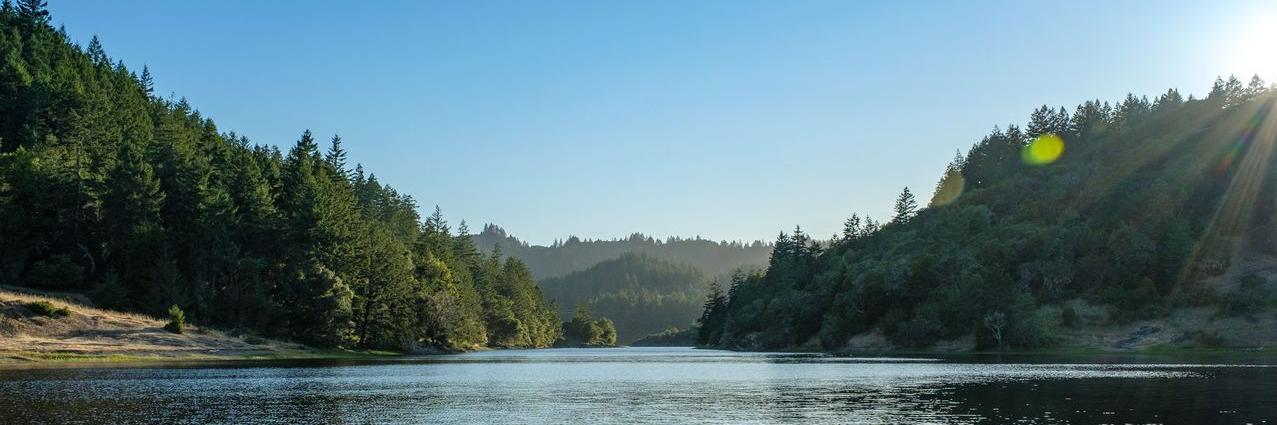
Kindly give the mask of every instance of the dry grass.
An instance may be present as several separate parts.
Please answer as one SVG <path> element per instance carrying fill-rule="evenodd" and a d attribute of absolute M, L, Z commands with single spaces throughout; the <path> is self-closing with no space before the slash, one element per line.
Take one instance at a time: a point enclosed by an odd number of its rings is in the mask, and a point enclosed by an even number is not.
<path fill-rule="evenodd" d="M 118 359 L 131 358 L 170 359 L 235 358 L 266 356 L 271 357 L 286 356 L 290 353 L 305 354 L 306 348 L 300 345 L 262 339 L 255 344 L 216 330 L 191 325 L 184 334 L 173 334 L 162 329 L 166 321 L 145 315 L 100 309 L 89 306 L 81 297 L 66 294 L 50 296 L 23 291 L 0 289 L 0 360 Z M 67 309 L 71 313 L 65 317 L 47 317 L 33 314 L 24 304 L 37 301 L 45 301 Z"/>

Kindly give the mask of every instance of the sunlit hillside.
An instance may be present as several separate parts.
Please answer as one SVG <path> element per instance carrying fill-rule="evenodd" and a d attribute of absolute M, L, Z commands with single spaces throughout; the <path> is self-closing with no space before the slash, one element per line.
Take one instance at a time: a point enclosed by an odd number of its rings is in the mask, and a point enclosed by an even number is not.
<path fill-rule="evenodd" d="M 1277 168 L 1273 166 L 1277 136 L 1277 95 L 1257 77 L 1247 84 L 1235 78 L 1218 80 L 1206 99 L 1184 98 L 1174 89 L 1151 100 L 1130 95 L 1115 104 L 1089 100 L 1072 111 L 1044 106 L 1031 114 L 1028 125 L 997 128 L 949 165 L 929 202 L 902 194 L 893 220 L 878 227 L 850 219 L 843 239 L 822 247 L 798 232 L 779 240 L 766 273 L 737 276 L 730 290 L 703 319 L 702 344 L 736 348 L 974 347 L 1027 349 L 1058 345 L 1113 345 L 1099 339 L 1084 343 L 1067 338 L 1081 328 L 1095 336 L 1138 321 L 1169 321 L 1156 326 L 1173 344 L 1252 346 L 1273 342 L 1274 335 L 1229 333 L 1246 325 L 1221 325 L 1214 321 L 1237 317 L 1268 320 L 1274 303 L 1272 281 L 1277 275 L 1277 229 L 1274 222 Z"/>

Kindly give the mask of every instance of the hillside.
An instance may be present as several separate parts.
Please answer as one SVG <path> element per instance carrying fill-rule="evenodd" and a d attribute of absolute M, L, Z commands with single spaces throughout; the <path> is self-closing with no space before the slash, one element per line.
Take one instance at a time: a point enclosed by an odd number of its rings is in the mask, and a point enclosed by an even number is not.
<path fill-rule="evenodd" d="M 540 282 L 544 297 L 558 303 L 561 317 L 571 317 L 577 306 L 585 305 L 594 316 L 611 319 L 617 330 L 618 341 L 625 344 L 647 335 L 674 327 L 687 328 L 699 316 L 709 284 L 703 274 L 692 266 L 659 259 L 643 254 L 627 253 L 613 259 L 603 261 L 582 271 L 570 273 L 562 277 L 546 279 Z"/>
<path fill-rule="evenodd" d="M 157 96 L 149 69 L 132 69 L 110 57 L 96 36 L 83 47 L 53 25 L 42 0 L 0 7 L 0 282 L 33 288 L 91 294 L 96 305 L 155 315 L 176 304 L 195 322 L 302 341 L 316 346 L 406 351 L 492 347 L 548 347 L 560 337 L 561 322 L 544 302 L 527 267 L 517 259 L 480 255 L 468 237 L 455 236 L 439 212 L 423 220 L 412 197 L 402 194 L 358 164 L 348 164 L 342 138 L 334 134 L 324 150 L 310 131 L 299 129 L 298 140 L 258 144 L 219 127 L 185 100 Z"/>
<path fill-rule="evenodd" d="M 163 330 L 165 322 L 148 316 L 94 308 L 66 298 L 0 290 L 0 362 L 51 359 L 228 359 L 254 357 L 306 357 L 312 355 L 304 346 L 263 339 L 233 337 L 217 331 L 191 325 L 180 335 Z M 29 303 L 48 302 L 56 308 L 66 308 L 65 315 L 45 316 L 32 309 Z"/>
<path fill-rule="evenodd" d="M 867 226 L 850 219 L 842 240 L 818 245 L 800 231 L 780 237 L 766 272 L 737 276 L 727 294 L 714 300 L 702 320 L 700 344 L 743 349 L 816 348 L 831 350 L 867 348 L 1031 349 L 1054 346 L 1078 346 L 1117 349 L 1151 345 L 1248 347 L 1277 343 L 1272 327 L 1277 249 L 1274 221 L 1277 169 L 1273 164 L 1277 139 L 1277 94 L 1256 77 L 1248 85 L 1237 79 L 1218 80 L 1206 99 L 1184 98 L 1173 89 L 1151 101 L 1131 95 L 1116 104 L 1089 100 L 1071 112 L 1044 106 L 1033 113 L 1027 126 L 996 129 L 949 165 L 928 206 L 922 209 L 906 188 L 889 223 Z"/>
<path fill-rule="evenodd" d="M 481 233 L 472 236 L 475 245 L 486 252 L 490 252 L 494 246 L 499 246 L 502 253 L 523 260 L 538 280 L 562 276 L 575 271 L 583 270 L 602 261 L 614 258 L 626 253 L 641 253 L 655 258 L 676 261 L 694 266 L 707 276 L 724 276 L 743 266 L 760 266 L 764 264 L 772 248 L 770 244 L 759 241 L 749 243 L 721 241 L 717 242 L 699 238 L 686 239 L 673 237 L 663 240 L 636 233 L 624 239 L 600 240 L 581 239 L 573 236 L 548 246 L 531 245 L 509 234 L 499 226 L 487 224 Z"/>

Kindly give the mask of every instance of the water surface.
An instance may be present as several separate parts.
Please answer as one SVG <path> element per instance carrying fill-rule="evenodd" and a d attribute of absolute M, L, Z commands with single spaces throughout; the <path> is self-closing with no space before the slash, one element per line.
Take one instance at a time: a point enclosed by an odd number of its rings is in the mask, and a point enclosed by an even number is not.
<path fill-rule="evenodd" d="M 249 423 L 255 424 L 565 423 L 954 423 L 1273 423 L 1277 415 L 1277 368 L 1264 365 L 1118 363 L 1100 364 L 1037 359 L 939 358 L 864 358 L 803 354 L 742 353 L 676 348 L 620 348 L 493 351 L 385 362 L 329 361 L 176 365 L 107 368 L 81 367 L 0 370 L 0 424 L 161 424 Z"/>

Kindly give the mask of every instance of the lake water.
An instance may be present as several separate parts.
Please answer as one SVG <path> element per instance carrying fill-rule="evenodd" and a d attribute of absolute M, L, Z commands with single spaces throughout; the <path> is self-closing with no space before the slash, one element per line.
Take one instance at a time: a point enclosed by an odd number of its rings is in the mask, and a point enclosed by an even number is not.
<path fill-rule="evenodd" d="M 862 358 L 802 354 L 741 353 L 677 348 L 624 348 L 495 351 L 378 362 L 330 361 L 113 367 L 68 367 L 0 370 L 0 424 L 176 424 L 247 423 L 251 424 L 630 423 L 1033 423 L 1277 423 L 1277 368 L 1261 365 L 1151 364 L 1115 358 L 1123 364 L 1091 364 L 1036 358 L 1032 361 L 984 357 L 936 359 Z"/>

